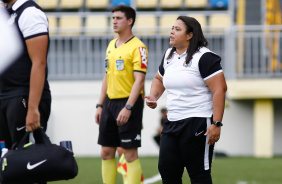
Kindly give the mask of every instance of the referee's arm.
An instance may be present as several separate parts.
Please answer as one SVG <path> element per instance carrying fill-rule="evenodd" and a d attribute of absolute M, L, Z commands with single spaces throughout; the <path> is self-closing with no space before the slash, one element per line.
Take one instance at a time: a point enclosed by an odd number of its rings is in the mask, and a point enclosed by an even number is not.
<path fill-rule="evenodd" d="M 143 89 L 145 80 L 145 73 L 139 72 L 134 72 L 134 75 L 135 81 L 132 87 L 131 93 L 127 102 L 127 104 L 129 104 L 133 107 L 139 96 L 142 89 Z"/>
<path fill-rule="evenodd" d="M 135 81 L 132 87 L 130 95 L 126 104 L 128 104 L 132 106 L 133 107 L 139 96 L 142 89 L 144 85 L 145 79 L 145 73 L 141 72 L 138 72 L 134 71 L 134 75 Z M 122 125 L 126 123 L 127 123 L 128 120 L 131 114 L 131 111 L 126 109 L 127 108 L 123 108 L 119 114 L 117 119 L 117 123 L 118 125 Z"/>
<path fill-rule="evenodd" d="M 35 37 L 26 40 L 27 49 L 28 49 L 29 56 L 32 62 L 32 65 L 30 77 L 30 86 L 28 106 L 28 110 L 26 120 L 26 129 L 29 131 L 33 131 L 40 127 L 40 122 L 39 103 L 41 98 L 45 80 L 45 71 L 47 63 L 48 38 L 48 36 L 46 35 L 43 35 Z"/>
<path fill-rule="evenodd" d="M 98 104 L 103 105 L 107 96 L 106 91 L 107 93 L 107 74 L 105 74 L 104 77 L 102 84 L 102 87 L 100 96 Z M 95 116 L 95 121 L 99 126 L 101 117 L 102 111 L 102 107 L 97 107 L 96 113 Z"/>

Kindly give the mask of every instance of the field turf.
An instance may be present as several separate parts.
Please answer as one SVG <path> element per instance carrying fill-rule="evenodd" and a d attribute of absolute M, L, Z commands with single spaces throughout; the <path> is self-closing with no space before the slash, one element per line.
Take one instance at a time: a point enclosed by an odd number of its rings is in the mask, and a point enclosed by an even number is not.
<path fill-rule="evenodd" d="M 212 171 L 213 183 L 216 184 L 282 184 L 282 157 L 276 157 L 268 159 L 247 157 L 228 157 L 226 158 L 216 158 L 213 160 Z M 65 181 L 48 182 L 54 184 L 102 184 L 101 169 L 101 162 L 100 158 L 94 157 L 77 157 L 77 161 L 79 168 L 79 172 L 78 176 L 74 179 Z M 152 177 L 158 174 L 157 164 L 158 160 L 158 157 L 141 157 L 140 159 L 144 175 L 144 179 Z M 183 184 L 190 184 L 189 178 L 187 173 L 185 169 L 183 176 Z M 119 173 L 116 184 L 122 184 L 122 178 Z M 154 184 L 161 184 L 161 181 L 159 181 Z"/>

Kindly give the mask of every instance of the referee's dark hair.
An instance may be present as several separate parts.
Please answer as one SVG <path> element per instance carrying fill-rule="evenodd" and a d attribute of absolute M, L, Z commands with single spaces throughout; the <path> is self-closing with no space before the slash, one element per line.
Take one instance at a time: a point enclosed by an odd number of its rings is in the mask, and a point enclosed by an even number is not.
<path fill-rule="evenodd" d="M 206 47 L 208 44 L 207 40 L 205 38 L 200 24 L 195 18 L 186 16 L 180 16 L 176 19 L 183 21 L 186 26 L 186 32 L 188 35 L 191 31 L 193 33 L 193 37 L 190 40 L 189 46 L 187 51 L 186 64 L 187 65 L 188 65 L 192 58 L 193 54 L 197 52 L 202 47 Z M 168 59 L 170 59 L 171 58 L 174 51 L 176 51 L 176 49 L 177 48 L 173 47 L 170 53 L 167 58 Z"/>
<path fill-rule="evenodd" d="M 133 20 L 133 21 L 131 26 L 132 28 L 135 22 L 136 16 L 136 12 L 132 7 L 123 5 L 118 5 L 114 7 L 111 11 L 113 14 L 116 11 L 120 11 L 124 13 L 125 13 L 125 15 L 128 21 L 131 17 Z"/>

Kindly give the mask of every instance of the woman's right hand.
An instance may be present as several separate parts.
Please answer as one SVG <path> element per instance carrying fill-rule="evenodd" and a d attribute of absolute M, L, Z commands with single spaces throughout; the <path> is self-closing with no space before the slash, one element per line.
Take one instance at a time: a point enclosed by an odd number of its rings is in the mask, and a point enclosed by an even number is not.
<path fill-rule="evenodd" d="M 149 96 L 145 96 L 146 100 L 146 105 L 151 108 L 154 109 L 157 107 L 157 103 L 156 98 L 152 95 L 147 95 Z"/>

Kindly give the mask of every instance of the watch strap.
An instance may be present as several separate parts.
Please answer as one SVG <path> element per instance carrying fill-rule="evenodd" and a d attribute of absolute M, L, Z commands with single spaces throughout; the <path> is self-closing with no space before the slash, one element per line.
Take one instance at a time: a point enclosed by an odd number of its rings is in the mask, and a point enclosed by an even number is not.
<path fill-rule="evenodd" d="M 96 108 L 100 107 L 103 108 L 103 105 L 101 104 L 96 104 Z"/>
<path fill-rule="evenodd" d="M 126 104 L 125 108 L 128 110 L 132 110 L 132 106 L 128 104 Z"/>
<path fill-rule="evenodd" d="M 223 126 L 222 122 L 218 121 L 213 121 L 212 124 L 213 124 L 218 127 L 219 127 Z"/>

